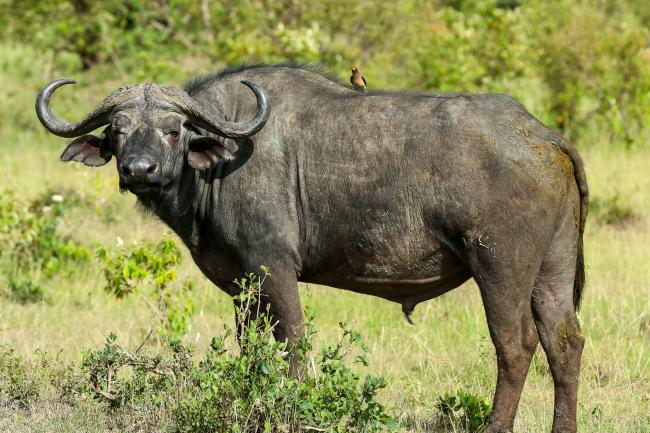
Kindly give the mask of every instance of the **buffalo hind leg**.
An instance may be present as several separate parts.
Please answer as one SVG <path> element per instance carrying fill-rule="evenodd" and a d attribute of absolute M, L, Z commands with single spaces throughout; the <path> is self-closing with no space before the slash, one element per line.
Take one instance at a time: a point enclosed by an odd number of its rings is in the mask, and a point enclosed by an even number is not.
<path fill-rule="evenodd" d="M 529 295 L 524 301 L 514 286 L 511 290 L 501 292 L 495 288 L 487 287 L 481 289 L 484 304 L 491 338 L 496 350 L 498 374 L 496 388 L 493 403 L 493 410 L 486 433 L 504 433 L 512 431 L 522 390 L 533 355 L 539 342 L 530 307 Z M 505 292 L 515 296 L 511 298 L 506 298 Z M 521 291 L 529 292 L 523 286 Z"/>
<path fill-rule="evenodd" d="M 491 339 L 495 347 L 497 359 L 497 381 L 492 412 L 486 433 L 508 433 L 512 432 L 522 390 L 532 358 L 539 342 L 531 309 L 530 302 L 535 274 L 541 260 L 534 251 L 528 251 L 528 257 L 525 261 L 523 250 L 518 260 L 498 259 L 486 249 L 474 251 L 471 264 L 473 275 L 480 289 Z"/>
<path fill-rule="evenodd" d="M 573 433 L 577 431 L 576 420 L 578 382 L 582 350 L 584 345 L 584 338 L 576 316 L 573 295 L 573 286 L 575 274 L 576 240 L 576 233 L 558 234 L 543 262 L 535 283 L 532 299 L 533 312 L 539 336 L 547 358 L 554 382 L 555 394 L 553 426 L 552 433 Z"/>

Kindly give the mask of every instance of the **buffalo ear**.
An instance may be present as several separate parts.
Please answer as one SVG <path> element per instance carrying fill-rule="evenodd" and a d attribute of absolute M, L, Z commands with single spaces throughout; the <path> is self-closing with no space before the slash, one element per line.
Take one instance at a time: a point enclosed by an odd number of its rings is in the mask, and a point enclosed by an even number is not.
<path fill-rule="evenodd" d="M 70 161 L 75 161 L 80 162 L 88 166 L 96 167 L 104 165 L 110 161 L 112 157 L 112 153 L 106 143 L 106 135 L 102 134 L 98 136 L 88 134 L 77 138 L 69 144 L 61 155 L 60 159 L 65 162 Z"/>
<path fill-rule="evenodd" d="M 188 161 L 189 165 L 194 168 L 200 170 L 205 170 L 220 162 L 233 160 L 238 149 L 236 142 L 232 140 L 227 140 L 221 137 L 200 136 L 190 140 L 189 144 Z"/>

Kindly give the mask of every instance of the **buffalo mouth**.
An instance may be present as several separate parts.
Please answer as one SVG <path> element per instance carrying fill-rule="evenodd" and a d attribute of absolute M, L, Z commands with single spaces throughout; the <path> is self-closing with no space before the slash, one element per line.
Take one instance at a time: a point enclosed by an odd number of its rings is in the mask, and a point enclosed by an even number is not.
<path fill-rule="evenodd" d="M 127 183 L 120 183 L 120 190 L 127 190 L 136 195 L 141 196 L 162 195 L 168 189 L 168 185 L 163 183 L 155 182 L 131 182 Z"/>

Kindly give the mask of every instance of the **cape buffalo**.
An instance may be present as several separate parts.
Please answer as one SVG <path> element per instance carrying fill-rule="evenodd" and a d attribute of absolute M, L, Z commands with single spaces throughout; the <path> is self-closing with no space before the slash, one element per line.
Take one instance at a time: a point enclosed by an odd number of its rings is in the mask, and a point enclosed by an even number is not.
<path fill-rule="evenodd" d="M 233 296 L 239 288 L 232 282 L 244 272 L 255 271 L 264 263 L 272 269 L 262 292 L 276 323 L 275 339 L 293 341 L 304 331 L 297 281 L 322 284 L 377 296 L 400 303 L 407 318 L 417 304 L 447 292 L 473 277 L 479 286 L 498 363 L 498 379 L 488 432 L 511 432 L 528 367 L 540 339 L 546 353 L 555 385 L 553 432 L 575 432 L 578 377 L 584 340 L 576 315 L 584 282 L 582 242 L 588 195 L 584 166 L 573 146 L 537 120 L 512 98 L 496 94 L 429 94 L 380 91 L 358 92 L 310 69 L 294 65 L 261 65 L 229 69 L 193 80 L 182 89 L 154 84 L 143 84 L 117 89 L 81 122 L 59 120 L 48 107 L 53 91 L 73 80 L 56 80 L 46 85 L 37 96 L 36 109 L 41 123 L 56 136 L 74 138 L 60 158 L 99 167 L 116 157 L 121 188 L 130 191 L 182 238 L 199 268 L 215 284 Z M 87 135 L 95 129 L 107 125 L 100 135 Z"/>

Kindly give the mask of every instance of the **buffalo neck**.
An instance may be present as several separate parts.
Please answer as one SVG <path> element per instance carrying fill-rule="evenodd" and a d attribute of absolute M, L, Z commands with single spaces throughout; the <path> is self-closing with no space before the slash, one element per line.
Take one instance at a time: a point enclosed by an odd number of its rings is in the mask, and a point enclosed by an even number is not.
<path fill-rule="evenodd" d="M 218 176 L 222 169 L 219 164 L 206 170 L 197 170 L 190 167 L 186 164 L 179 179 L 164 195 L 153 197 L 138 197 L 138 202 L 148 211 L 153 213 L 172 229 L 184 242 L 192 250 L 198 248 L 202 227 L 210 227 L 213 214 L 213 209 L 221 180 Z"/>

